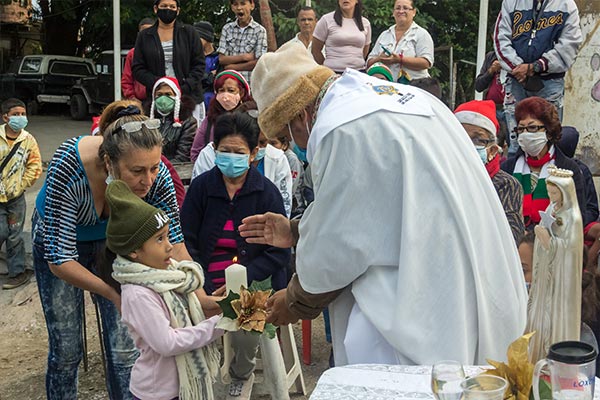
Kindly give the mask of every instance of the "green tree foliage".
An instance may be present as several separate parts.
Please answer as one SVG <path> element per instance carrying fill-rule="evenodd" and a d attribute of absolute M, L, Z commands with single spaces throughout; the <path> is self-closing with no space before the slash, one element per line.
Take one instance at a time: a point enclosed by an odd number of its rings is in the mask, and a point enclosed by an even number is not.
<path fill-rule="evenodd" d="M 459 60 L 475 62 L 478 30 L 479 0 L 415 0 L 418 11 L 415 21 L 428 30 L 432 36 L 437 50 L 435 64 L 430 73 L 439 79 L 447 97 L 450 71 L 448 46 L 453 46 L 454 60 L 458 62 L 457 103 L 472 97 L 475 67 Z M 103 50 L 112 48 L 112 0 L 39 0 L 41 14 L 45 28 L 44 52 L 63 54 L 86 54 L 93 56 Z M 184 0 L 178 20 L 188 23 L 204 20 L 211 22 L 215 28 L 217 44 L 221 26 L 233 19 L 228 0 Z M 142 17 L 153 17 L 152 0 L 121 0 L 121 46 L 129 49 L 135 42 L 138 22 Z M 285 43 L 298 31 L 295 18 L 300 7 L 305 4 L 305 0 L 270 0 L 278 45 Z M 369 19 L 372 26 L 373 44 L 381 32 L 395 23 L 392 14 L 394 0 L 363 0 L 364 16 Z M 496 17 L 501 5 L 501 0 L 489 0 L 488 31 L 488 51 L 492 49 L 490 37 Z M 313 0 L 312 5 L 320 16 L 334 10 L 337 0 Z M 257 0 L 254 18 L 260 20 Z"/>

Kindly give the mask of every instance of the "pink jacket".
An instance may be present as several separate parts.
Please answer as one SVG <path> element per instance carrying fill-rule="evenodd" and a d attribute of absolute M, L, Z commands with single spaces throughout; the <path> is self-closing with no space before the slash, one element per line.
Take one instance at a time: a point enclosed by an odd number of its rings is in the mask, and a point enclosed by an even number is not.
<path fill-rule="evenodd" d="M 140 351 L 140 355 L 132 369 L 130 383 L 130 390 L 136 397 L 146 400 L 160 400 L 176 398 L 179 394 L 179 383 L 175 356 L 205 346 L 224 334 L 223 330 L 214 328 L 220 317 L 216 316 L 208 319 L 193 327 L 179 328 L 174 329 L 170 325 L 169 311 L 160 295 L 148 288 L 138 285 L 126 284 L 121 287 L 121 298 L 122 322 L 127 326 L 136 346 Z"/>

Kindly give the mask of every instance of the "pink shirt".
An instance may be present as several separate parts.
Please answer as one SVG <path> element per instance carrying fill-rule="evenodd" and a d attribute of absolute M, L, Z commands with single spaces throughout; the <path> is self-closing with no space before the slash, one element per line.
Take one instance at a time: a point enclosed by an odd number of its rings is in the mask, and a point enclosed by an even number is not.
<path fill-rule="evenodd" d="M 204 346 L 223 335 L 223 330 L 214 328 L 220 317 L 216 316 L 206 320 L 195 326 L 191 327 L 173 329 L 170 325 L 170 319 L 167 307 L 160 295 L 150 289 L 137 285 L 127 284 L 122 286 L 121 300 L 122 322 L 127 326 L 136 346 L 140 351 L 140 356 L 136 361 L 131 373 L 130 386 L 131 393 L 142 400 L 162 400 L 173 399 L 179 395 L 179 384 L 175 356 Z"/>
<path fill-rule="evenodd" d="M 365 58 L 363 54 L 364 47 L 371 44 L 371 29 L 369 21 L 363 17 L 362 20 L 365 31 L 360 31 L 353 18 L 342 18 L 342 27 L 338 26 L 334 19 L 334 13 L 331 12 L 320 18 L 313 33 L 313 37 L 325 43 L 326 50 L 326 57 L 323 65 L 337 72 L 343 72 L 347 67 L 360 70 L 365 69 Z"/>

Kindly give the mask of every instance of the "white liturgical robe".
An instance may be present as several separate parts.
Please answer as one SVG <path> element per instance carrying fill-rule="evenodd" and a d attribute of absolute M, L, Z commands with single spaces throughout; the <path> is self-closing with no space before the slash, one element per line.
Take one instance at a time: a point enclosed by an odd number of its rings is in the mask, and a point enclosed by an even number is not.
<path fill-rule="evenodd" d="M 448 108 L 432 96 L 416 88 L 382 81 L 348 69 L 329 89 L 319 108 L 308 146 L 315 198 L 302 217 L 297 253 L 297 271 L 302 288 L 311 293 L 321 293 L 347 288 L 330 306 L 336 364 L 365 363 L 430 364 L 441 359 L 454 359 L 466 364 L 486 364 L 486 358 L 505 361 L 507 346 L 523 333 L 526 320 L 527 293 L 515 243 L 503 210 L 490 179 L 467 134 Z"/>

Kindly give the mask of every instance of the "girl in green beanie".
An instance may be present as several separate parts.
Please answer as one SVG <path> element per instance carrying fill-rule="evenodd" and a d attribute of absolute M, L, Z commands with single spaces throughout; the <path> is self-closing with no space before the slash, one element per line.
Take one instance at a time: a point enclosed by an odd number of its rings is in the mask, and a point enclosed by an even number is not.
<path fill-rule="evenodd" d="M 134 194 L 126 183 L 116 179 L 108 185 L 105 196 L 110 208 L 106 244 L 109 249 L 117 255 L 113 263 L 113 278 L 121 284 L 121 301 L 122 319 L 141 354 L 136 361 L 131 373 L 130 390 L 137 399 L 156 399 L 204 400 L 214 398 L 212 388 L 218 370 L 219 353 L 213 341 L 222 336 L 223 331 L 215 327 L 220 317 L 216 315 L 206 320 L 195 291 L 203 286 L 204 278 L 201 266 L 193 261 L 176 261 L 171 258 L 173 248 L 168 238 L 169 218 L 163 211 L 150 205 Z"/>

